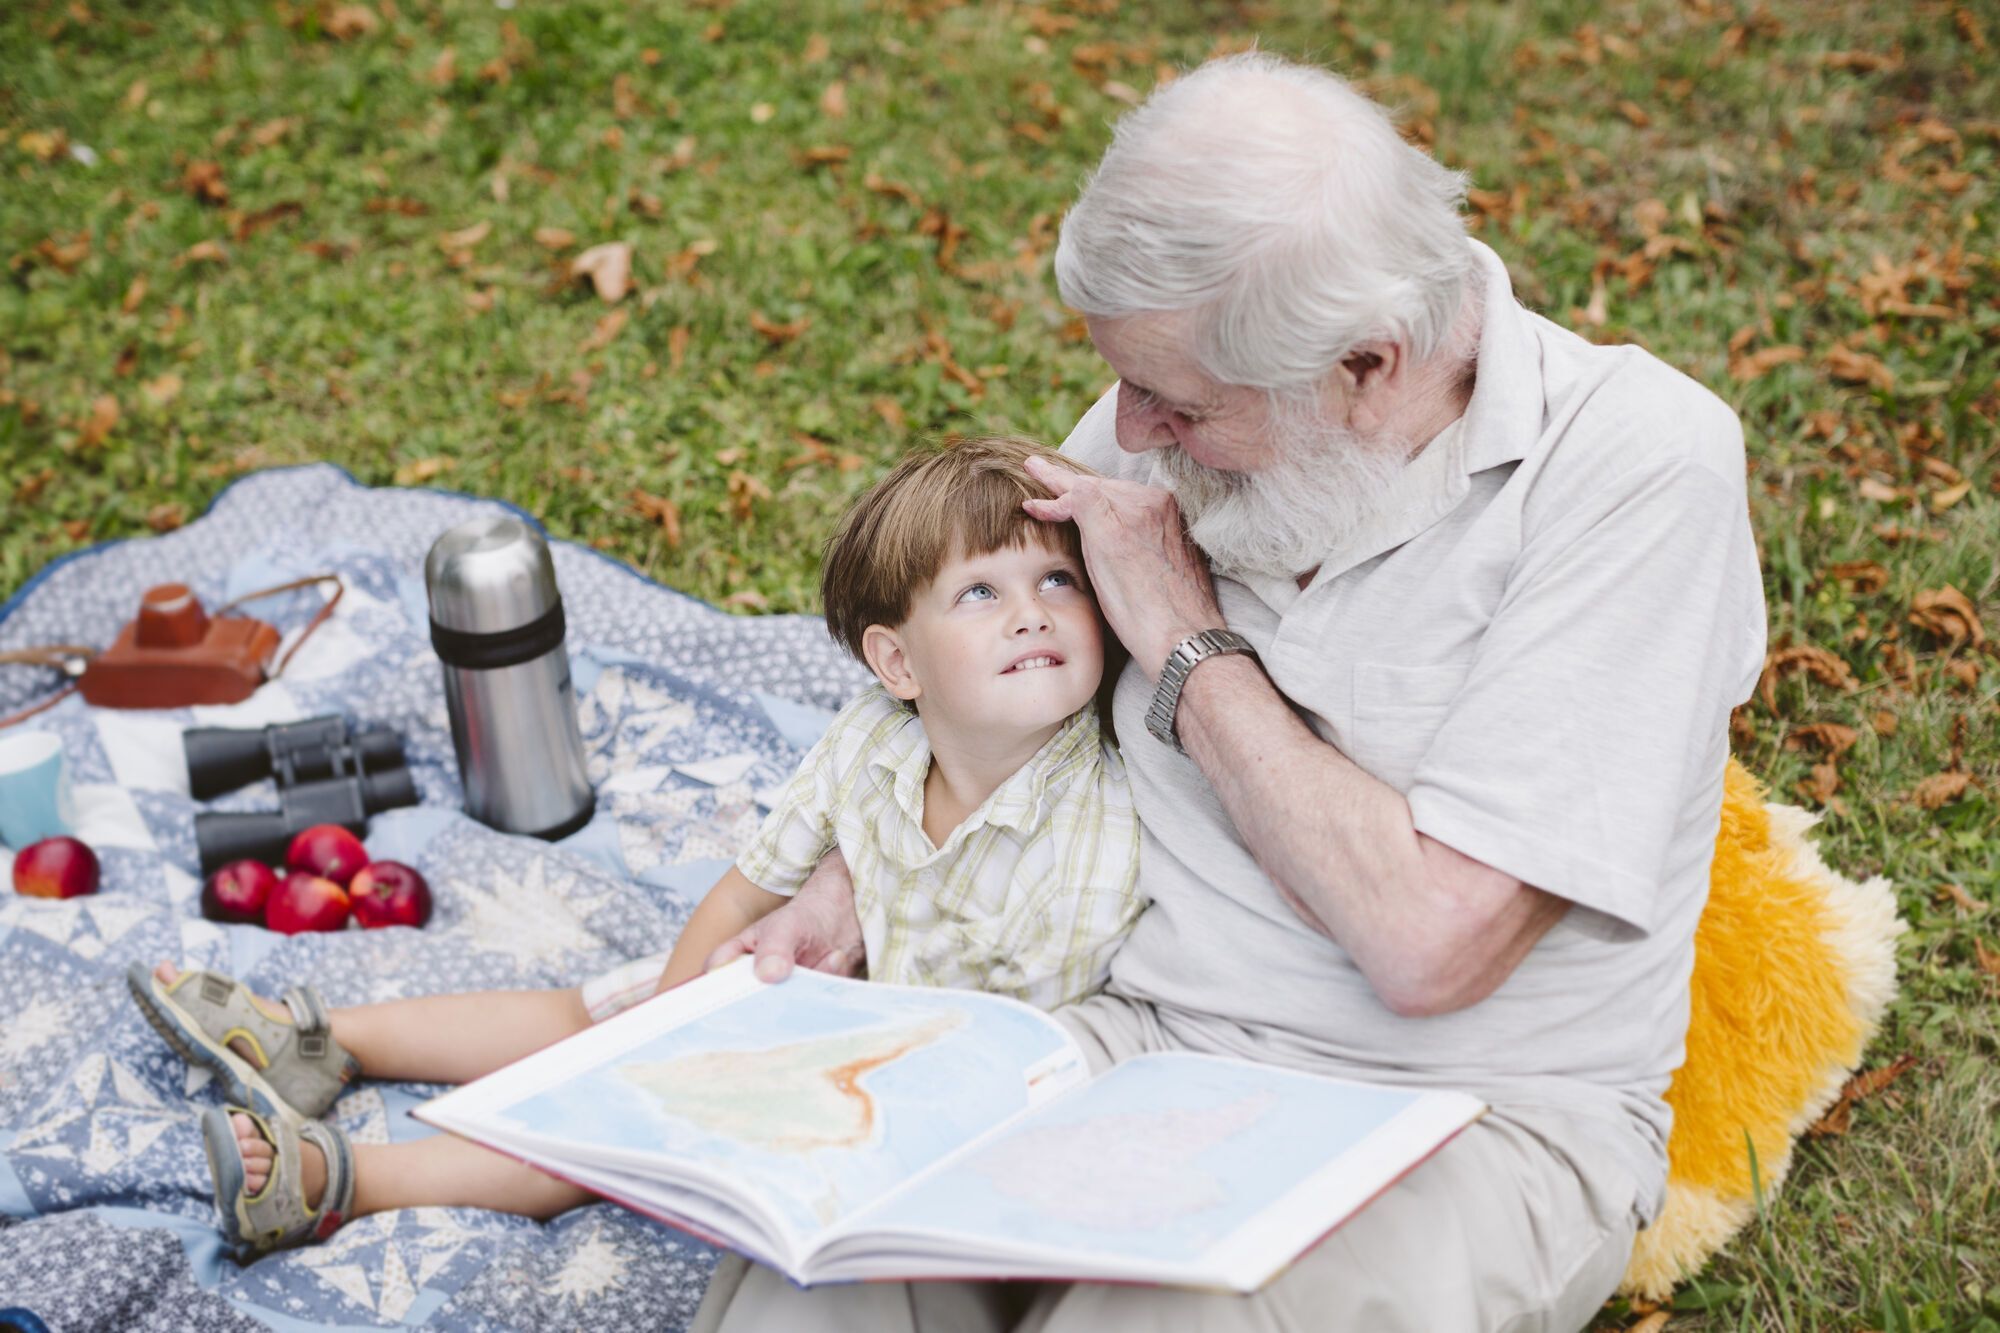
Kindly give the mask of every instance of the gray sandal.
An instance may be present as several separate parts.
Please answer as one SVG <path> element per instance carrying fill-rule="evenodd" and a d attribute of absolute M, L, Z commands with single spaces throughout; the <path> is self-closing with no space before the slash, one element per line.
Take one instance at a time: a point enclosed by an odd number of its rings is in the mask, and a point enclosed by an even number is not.
<path fill-rule="evenodd" d="M 347 1135 L 335 1126 L 316 1119 L 302 1120 L 286 1115 L 267 1118 L 246 1107 L 209 1107 L 202 1115 L 202 1132 L 224 1236 L 239 1264 L 272 1251 L 326 1239 L 345 1221 L 353 1206 L 355 1176 L 352 1149 Z M 246 1191 L 246 1170 L 230 1117 L 233 1112 L 246 1113 L 275 1152 L 270 1174 L 261 1191 L 253 1195 Z M 301 1152 L 304 1140 L 319 1148 L 326 1163 L 326 1181 L 318 1209 L 305 1205 Z"/>
<path fill-rule="evenodd" d="M 287 1115 L 310 1120 L 323 1115 L 341 1093 L 360 1073 L 360 1064 L 331 1037 L 328 1010 L 312 986 L 288 988 L 283 997 L 296 1022 L 273 1020 L 251 1001 L 251 993 L 227 975 L 197 970 L 183 972 L 172 984 L 163 983 L 146 964 L 135 962 L 127 969 L 128 986 L 147 1020 L 185 1060 L 215 1072 L 229 1101 L 248 1107 L 266 1119 Z M 263 1061 L 261 1068 L 229 1047 L 231 1040 L 245 1038 Z"/>

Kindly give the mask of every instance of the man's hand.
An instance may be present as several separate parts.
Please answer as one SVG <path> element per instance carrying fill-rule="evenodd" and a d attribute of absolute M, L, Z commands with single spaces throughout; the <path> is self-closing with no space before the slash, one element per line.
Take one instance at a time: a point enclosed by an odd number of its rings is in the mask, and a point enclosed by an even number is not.
<path fill-rule="evenodd" d="M 1108 624 L 1149 678 L 1156 679 L 1169 652 L 1190 634 L 1224 625 L 1205 558 L 1187 539 L 1178 506 L 1171 493 L 1162 488 L 1116 479 L 1081 475 L 1057 463 L 1032 458 L 1026 461 L 1029 472 L 1053 493 L 1054 499 L 1026 499 L 1024 509 L 1033 517 L 1050 522 L 1075 521 L 1080 533 L 1088 576 Z"/>
<path fill-rule="evenodd" d="M 854 903 L 852 878 L 840 852 L 834 849 L 820 863 L 789 902 L 718 947 L 705 961 L 704 971 L 711 971 L 744 955 L 754 955 L 756 975 L 767 983 L 786 979 L 795 965 L 834 975 L 856 975 L 865 961 L 863 939 Z"/>

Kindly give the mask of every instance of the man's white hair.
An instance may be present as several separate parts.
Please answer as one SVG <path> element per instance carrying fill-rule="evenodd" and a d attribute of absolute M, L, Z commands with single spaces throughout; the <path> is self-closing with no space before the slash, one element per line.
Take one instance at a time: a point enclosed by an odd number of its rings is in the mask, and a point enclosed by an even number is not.
<path fill-rule="evenodd" d="M 1209 62 L 1156 92 L 1115 126 L 1113 141 L 1063 223 L 1054 267 L 1064 301 L 1091 316 L 1111 317 L 1166 311 L 1194 311 L 1195 355 L 1204 369 L 1224 384 L 1302 392 L 1368 340 L 1399 341 L 1418 365 L 1445 348 L 1475 263 L 1460 214 L 1466 180 L 1404 142 L 1382 108 L 1330 73 L 1254 52 Z"/>

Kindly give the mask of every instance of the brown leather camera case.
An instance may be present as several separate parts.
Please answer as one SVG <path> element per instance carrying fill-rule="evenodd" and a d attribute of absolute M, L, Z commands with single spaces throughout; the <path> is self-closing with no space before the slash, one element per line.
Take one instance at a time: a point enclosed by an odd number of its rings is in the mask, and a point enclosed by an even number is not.
<path fill-rule="evenodd" d="M 111 647 L 90 661 L 79 683 L 84 698 L 92 705 L 117 708 L 157 708 L 240 702 L 262 685 L 281 636 L 267 623 L 243 616 L 210 617 L 188 587 L 179 583 L 152 587 L 144 595 L 139 615 L 122 629 Z"/>

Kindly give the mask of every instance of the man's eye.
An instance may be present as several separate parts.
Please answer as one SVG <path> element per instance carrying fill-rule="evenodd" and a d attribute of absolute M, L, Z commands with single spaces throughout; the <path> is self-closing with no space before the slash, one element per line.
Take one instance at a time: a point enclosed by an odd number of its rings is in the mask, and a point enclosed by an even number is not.
<path fill-rule="evenodd" d="M 989 585 L 981 584 L 974 584 L 959 595 L 959 602 L 983 600 L 990 598 L 994 595 Z"/>

